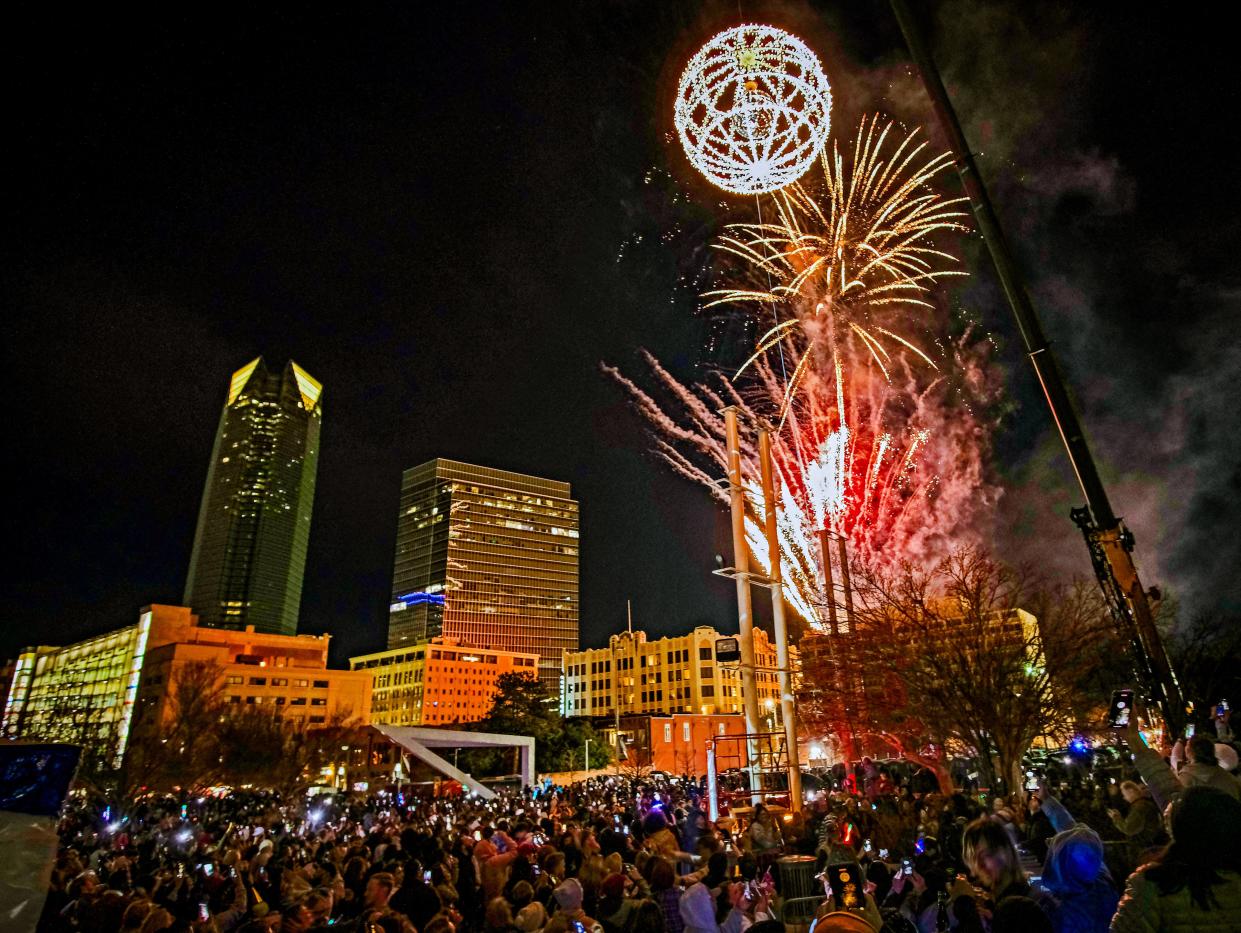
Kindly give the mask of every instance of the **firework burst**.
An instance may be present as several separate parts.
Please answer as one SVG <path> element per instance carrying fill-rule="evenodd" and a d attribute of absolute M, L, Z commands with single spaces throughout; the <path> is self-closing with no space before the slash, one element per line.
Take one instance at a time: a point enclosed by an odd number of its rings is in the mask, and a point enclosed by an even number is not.
<path fill-rule="evenodd" d="M 729 225 L 716 247 L 740 262 L 740 282 L 705 293 L 706 305 L 754 306 L 754 317 L 766 328 L 754 353 L 740 368 L 738 376 L 772 351 L 793 344 L 800 357 L 787 381 L 779 418 L 785 419 L 803 381 L 816 363 L 838 368 L 854 343 L 888 378 L 898 352 L 909 351 L 933 369 L 936 363 L 915 343 L 897 332 L 900 317 L 912 311 L 934 311 L 929 292 L 938 279 L 966 273 L 954 268 L 955 256 L 936 246 L 935 237 L 965 229 L 964 199 L 945 200 L 930 186 L 951 163 L 949 155 L 928 156 L 916 130 L 895 141 L 894 123 L 879 124 L 878 116 L 862 121 L 850 161 L 834 146 L 820 158 L 824 180 L 818 192 L 798 183 L 779 191 L 770 199 L 772 220 L 755 222 Z"/>
<path fill-rule="evenodd" d="M 722 272 L 726 285 L 704 293 L 705 304 L 744 311 L 762 330 L 756 349 L 731 380 L 718 373 L 693 386 L 680 383 L 649 354 L 645 357 L 655 384 L 649 392 L 610 366 L 604 369 L 621 383 L 653 429 L 656 451 L 677 473 L 707 487 L 720 504 L 727 503 L 725 430 L 721 409 L 734 404 L 752 424 L 773 424 L 781 558 L 788 601 L 809 624 L 821 623 L 825 608 L 818 534 L 824 530 L 846 537 L 854 557 L 873 563 L 935 558 L 964 537 L 991 491 L 983 474 L 982 426 L 962 398 L 985 396 L 988 377 L 982 353 L 969 334 L 955 341 L 940 337 L 929 352 L 899 331 L 913 318 L 929 329 L 937 315 L 932 286 L 946 276 L 963 274 L 935 238 L 964 229 L 960 201 L 942 199 L 929 185 L 949 163 L 947 156 L 929 156 L 914 132 L 897 141 L 892 125 L 864 119 L 849 160 L 836 149 L 822 158 L 822 186 L 796 185 L 775 194 L 756 222 L 730 225 L 715 246 L 729 259 Z M 753 559 L 767 572 L 757 451 L 753 436 L 742 439 L 742 473 L 748 501 L 747 534 Z"/>

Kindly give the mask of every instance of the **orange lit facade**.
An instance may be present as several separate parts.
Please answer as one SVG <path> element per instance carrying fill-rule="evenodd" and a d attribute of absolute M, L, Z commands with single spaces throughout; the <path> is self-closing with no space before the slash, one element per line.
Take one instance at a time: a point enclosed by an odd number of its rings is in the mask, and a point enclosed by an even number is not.
<path fill-rule="evenodd" d="M 538 654 L 473 648 L 448 639 L 439 638 L 419 644 L 351 658 L 353 673 L 362 673 L 370 679 L 372 699 L 370 722 L 374 724 L 404 726 L 453 724 L 479 721 L 489 714 L 495 695 L 498 678 L 507 672 L 538 676 Z"/>
<path fill-rule="evenodd" d="M 740 714 L 686 714 L 664 715 L 627 715 L 620 718 L 620 734 L 627 750 L 627 763 L 632 766 L 645 766 L 675 775 L 687 774 L 695 778 L 707 774 L 707 750 L 713 742 L 717 744 L 717 766 L 721 769 L 744 766 L 744 740 L 720 741 L 728 736 L 739 737 L 745 735 L 744 717 Z M 616 730 L 612 727 L 604 729 L 605 736 L 614 744 L 612 737 Z"/>
<path fill-rule="evenodd" d="M 152 622 L 139 689 L 134 725 L 137 730 L 158 728 L 172 717 L 171 697 L 180 672 L 191 662 L 214 662 L 221 670 L 222 699 L 227 707 L 256 706 L 273 709 L 294 726 L 310 728 L 335 724 L 366 723 L 370 715 L 370 678 L 361 672 L 327 669 L 330 635 L 284 635 L 256 632 L 250 627 L 240 631 L 200 626 L 188 607 L 150 606 Z"/>

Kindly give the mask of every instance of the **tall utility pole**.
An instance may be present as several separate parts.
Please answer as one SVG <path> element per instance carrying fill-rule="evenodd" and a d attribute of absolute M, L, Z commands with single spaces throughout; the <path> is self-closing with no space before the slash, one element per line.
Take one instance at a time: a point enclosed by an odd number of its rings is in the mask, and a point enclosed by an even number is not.
<path fill-rule="evenodd" d="M 1023 285 L 1020 274 L 975 163 L 970 148 L 917 21 L 906 0 L 891 0 L 891 4 L 943 130 L 947 133 L 961 180 L 1027 351 L 1087 504 L 1070 515 L 1086 537 L 1094 569 L 1122 636 L 1130 640 L 1138 676 L 1147 692 L 1159 705 L 1170 732 L 1179 733 L 1185 724 L 1187 708 L 1155 624 L 1147 593 L 1141 584 L 1133 557 L 1134 537 L 1114 514 L 1079 419 L 1034 308 Z"/>
<path fill-rule="evenodd" d="M 773 625 L 776 644 L 781 713 L 785 737 L 791 810 L 798 813 L 802 808 L 801 777 L 787 631 L 782 590 L 782 572 L 778 532 L 770 432 L 762 428 L 759 432 L 759 454 L 764 504 L 765 531 L 768 546 L 773 614 Z"/>
<path fill-rule="evenodd" d="M 741 682 L 742 699 L 747 736 L 754 736 L 758 731 L 758 701 L 756 688 L 749 559 L 745 533 L 745 495 L 741 466 L 737 411 L 736 407 L 730 406 L 722 410 L 725 418 L 727 453 L 727 475 L 729 491 L 734 558 L 734 569 L 738 604 Z M 757 782 L 759 772 L 754 738 L 747 738 L 747 764 L 749 769 L 751 797 L 754 803 L 761 802 Z"/>

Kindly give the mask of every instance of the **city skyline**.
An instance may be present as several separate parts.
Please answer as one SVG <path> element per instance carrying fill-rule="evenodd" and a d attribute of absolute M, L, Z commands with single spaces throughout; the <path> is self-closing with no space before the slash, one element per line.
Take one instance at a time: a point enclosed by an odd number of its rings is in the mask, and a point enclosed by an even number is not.
<path fill-rule="evenodd" d="M 13 384 L 4 462 L 14 479 L 0 655 L 11 657 L 32 637 L 63 645 L 130 621 L 140 605 L 181 601 L 224 375 L 255 356 L 301 361 L 330 391 L 301 609 L 302 631 L 334 633 L 333 662 L 384 646 L 401 470 L 438 456 L 569 481 L 583 506 L 582 645 L 599 645 L 625 625 L 625 599 L 652 638 L 705 624 L 735 629 L 733 585 L 709 573 L 729 552 L 727 520 L 700 489 L 667 473 L 621 392 L 598 372 L 602 361 L 632 373 L 645 347 L 682 379 L 737 370 L 754 335 L 692 311 L 708 282 L 709 240 L 744 202 L 713 192 L 684 159 L 671 120 L 677 73 L 696 47 L 736 19 L 736 4 L 680 2 L 644 6 L 453 9 L 431 23 L 418 10 L 374 11 L 344 21 L 306 11 L 291 20 L 262 10 L 240 32 L 207 22 L 141 22 L 94 12 L 63 27 L 30 10 L 17 54 L 20 185 L 15 194 L 5 349 Z M 1017 4 L 971 5 L 927 4 L 931 42 L 1074 393 L 1118 511 L 1133 531 L 1143 582 L 1178 596 L 1187 611 L 1236 612 L 1241 605 L 1235 525 L 1235 299 L 1236 186 L 1222 113 L 1230 85 L 1221 38 L 1179 21 L 1159 30 L 1091 8 L 1048 15 Z M 1002 489 L 988 533 L 1002 556 L 1035 560 L 1051 574 L 1090 576 L 1089 554 L 1066 512 L 1081 501 L 976 235 L 961 256 L 971 276 L 951 297 L 954 322 L 988 338 L 1004 388 L 989 469 Z M 790 2 L 747 6 L 746 14 L 799 34 L 824 62 L 844 134 L 861 112 L 881 111 L 943 143 L 887 8 Z M 1194 171 L 1171 175 L 1172 154 L 1194 139 Z"/>

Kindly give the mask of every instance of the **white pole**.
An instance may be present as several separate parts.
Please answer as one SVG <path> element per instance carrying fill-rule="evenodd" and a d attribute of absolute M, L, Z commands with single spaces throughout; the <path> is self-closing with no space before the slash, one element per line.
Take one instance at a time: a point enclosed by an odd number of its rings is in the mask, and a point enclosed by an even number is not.
<path fill-rule="evenodd" d="M 759 432 L 759 446 L 761 475 L 765 504 L 765 528 L 769 549 L 770 575 L 773 606 L 773 625 L 776 644 L 781 713 L 785 736 L 791 809 L 796 813 L 802 809 L 801 775 L 791 678 L 788 636 L 782 591 L 782 571 L 779 546 L 770 433 L 765 429 Z"/>
<path fill-rule="evenodd" d="M 714 741 L 707 741 L 707 774 L 708 796 L 708 819 L 714 824 L 719 818 L 719 806 L 718 791 L 717 770 L 714 745 Z"/>
<path fill-rule="evenodd" d="M 742 479 L 737 416 L 737 408 L 730 406 L 724 409 L 728 460 L 728 475 L 738 610 L 742 695 L 744 715 L 747 735 L 753 736 L 758 733 L 759 719 L 755 674 L 748 548 L 745 535 L 745 496 Z M 762 799 L 758 786 L 759 765 L 754 738 L 747 740 L 747 769 L 749 773 L 752 804 L 757 805 Z"/>

